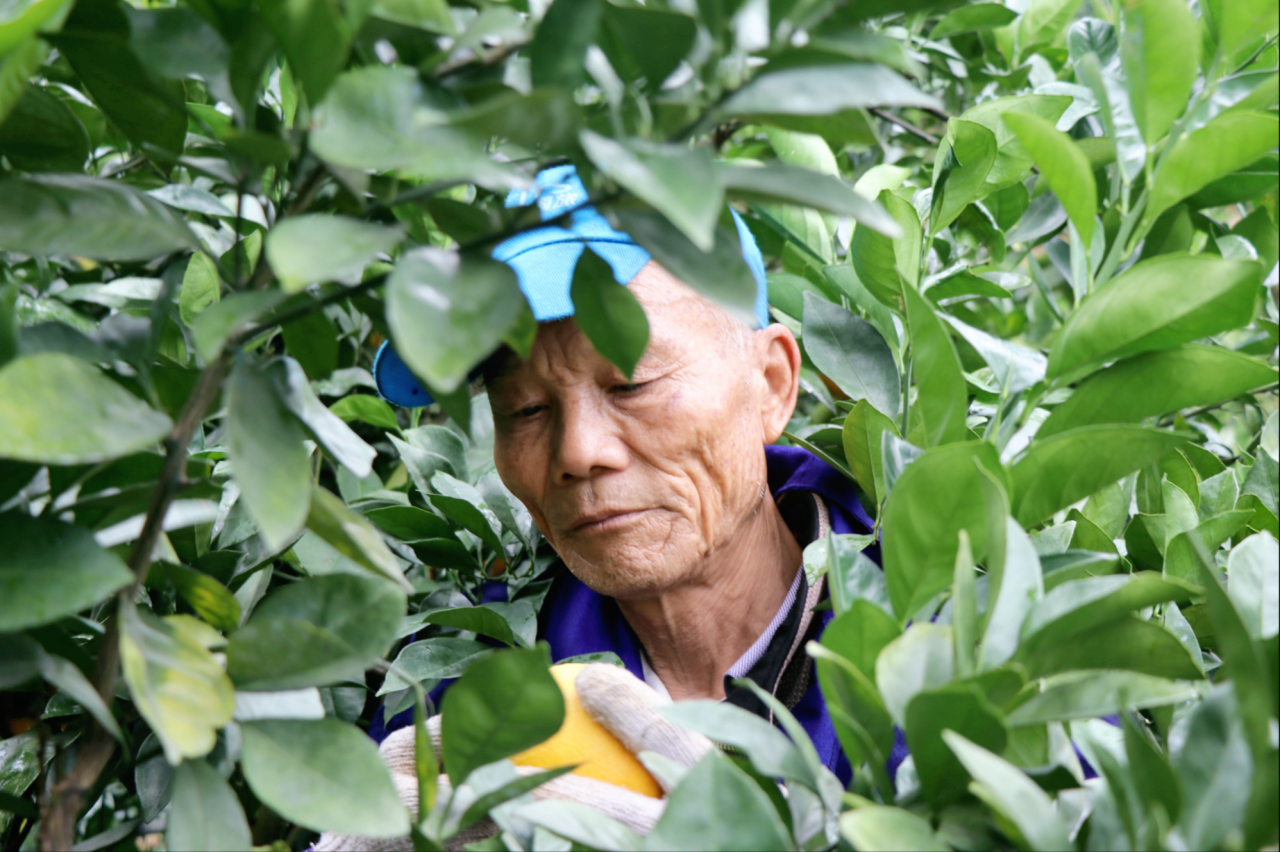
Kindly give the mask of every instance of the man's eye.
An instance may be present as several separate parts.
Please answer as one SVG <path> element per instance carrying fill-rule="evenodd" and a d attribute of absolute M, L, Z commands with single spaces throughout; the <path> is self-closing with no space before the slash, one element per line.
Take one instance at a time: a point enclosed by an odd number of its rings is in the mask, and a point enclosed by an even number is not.
<path fill-rule="evenodd" d="M 545 410 L 546 406 L 542 405 L 532 405 L 521 408 L 515 412 L 514 416 L 519 417 L 531 417 Z"/>
<path fill-rule="evenodd" d="M 647 383 L 640 383 L 618 384 L 610 388 L 611 392 L 621 394 L 628 394 L 633 393 L 643 388 Z"/>

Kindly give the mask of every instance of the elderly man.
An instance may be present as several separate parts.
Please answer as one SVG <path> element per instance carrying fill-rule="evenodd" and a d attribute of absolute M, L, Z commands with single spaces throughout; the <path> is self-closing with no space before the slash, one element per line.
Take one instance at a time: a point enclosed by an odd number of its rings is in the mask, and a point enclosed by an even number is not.
<path fill-rule="evenodd" d="M 494 416 L 496 469 L 562 560 L 539 617 L 539 638 L 549 642 L 554 660 L 603 650 L 617 653 L 630 673 L 657 692 L 639 703 L 697 698 L 724 699 L 770 719 L 768 707 L 734 680 L 747 677 L 782 701 L 806 728 L 825 764 L 847 783 L 851 769 L 842 755 L 804 645 L 819 635 L 832 613 L 814 611 L 824 594 L 822 582 L 810 587 L 801 568 L 802 547 L 827 533 L 870 532 L 871 523 L 846 479 L 815 457 L 797 448 L 770 446 L 782 435 L 796 404 L 802 356 L 788 328 L 767 322 L 762 261 L 750 233 L 735 215 L 745 256 L 760 286 L 756 328 L 751 329 L 671 275 L 627 236 L 612 230 L 593 209 L 576 211 L 568 228 L 545 227 L 503 245 L 494 254 L 514 267 L 541 327 L 528 360 L 500 352 L 484 366 Z M 571 319 L 570 281 L 584 242 L 605 259 L 643 307 L 651 328 L 648 348 L 630 380 L 600 355 Z M 570 166 L 540 174 L 537 198 L 545 219 L 586 201 L 585 193 Z M 390 351 L 384 350 L 375 369 L 381 392 L 394 402 L 422 405 L 423 390 Z M 598 718 L 610 716 L 609 695 L 625 695 L 626 688 L 583 699 Z M 370 731 L 378 737 L 410 720 L 404 715 Z"/>

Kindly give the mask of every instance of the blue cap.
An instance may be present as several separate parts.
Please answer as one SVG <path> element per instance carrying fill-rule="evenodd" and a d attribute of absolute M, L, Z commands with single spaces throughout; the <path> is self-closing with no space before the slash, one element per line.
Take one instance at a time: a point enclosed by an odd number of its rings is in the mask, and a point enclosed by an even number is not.
<path fill-rule="evenodd" d="M 491 256 L 512 266 L 533 314 L 540 323 L 572 316 L 574 310 L 570 293 L 575 267 L 586 246 L 608 263 L 618 284 L 628 285 L 652 257 L 627 234 L 614 229 L 594 207 L 582 206 L 570 215 L 566 226 L 545 226 L 517 234 L 496 246 Z M 533 189 L 511 191 L 506 200 L 506 208 L 536 205 L 543 221 L 562 215 L 564 211 L 583 205 L 589 198 L 572 164 L 545 169 L 537 175 Z M 388 343 L 384 342 L 375 356 L 373 375 L 378 392 L 385 400 L 403 407 L 424 407 L 435 400 Z M 755 311 L 759 328 L 769 324 L 764 262 L 753 235 L 736 212 L 731 210 L 744 258 L 756 279 L 758 290 Z"/>

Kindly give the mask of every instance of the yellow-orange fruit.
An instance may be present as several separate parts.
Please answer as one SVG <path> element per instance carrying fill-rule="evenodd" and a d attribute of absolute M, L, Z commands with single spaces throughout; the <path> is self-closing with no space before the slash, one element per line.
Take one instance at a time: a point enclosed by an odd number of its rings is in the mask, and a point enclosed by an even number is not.
<path fill-rule="evenodd" d="M 556 734 L 542 743 L 511 758 L 514 764 L 548 769 L 579 764 L 572 773 L 624 787 L 638 793 L 656 798 L 662 797 L 662 789 L 639 760 L 610 732 L 591 717 L 582 706 L 577 695 L 575 680 L 585 664 L 564 664 L 551 667 L 550 672 L 564 695 L 566 713 L 563 724 Z"/>

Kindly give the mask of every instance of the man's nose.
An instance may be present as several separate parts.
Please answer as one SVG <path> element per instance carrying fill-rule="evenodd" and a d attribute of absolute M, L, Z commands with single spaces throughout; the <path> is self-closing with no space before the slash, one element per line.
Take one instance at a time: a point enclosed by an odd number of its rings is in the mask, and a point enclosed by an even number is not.
<path fill-rule="evenodd" d="M 553 455 L 553 480 L 558 484 L 567 484 L 612 470 L 621 470 L 627 466 L 629 453 L 619 434 L 618 425 L 597 399 L 579 398 L 565 401 L 559 408 Z"/>

